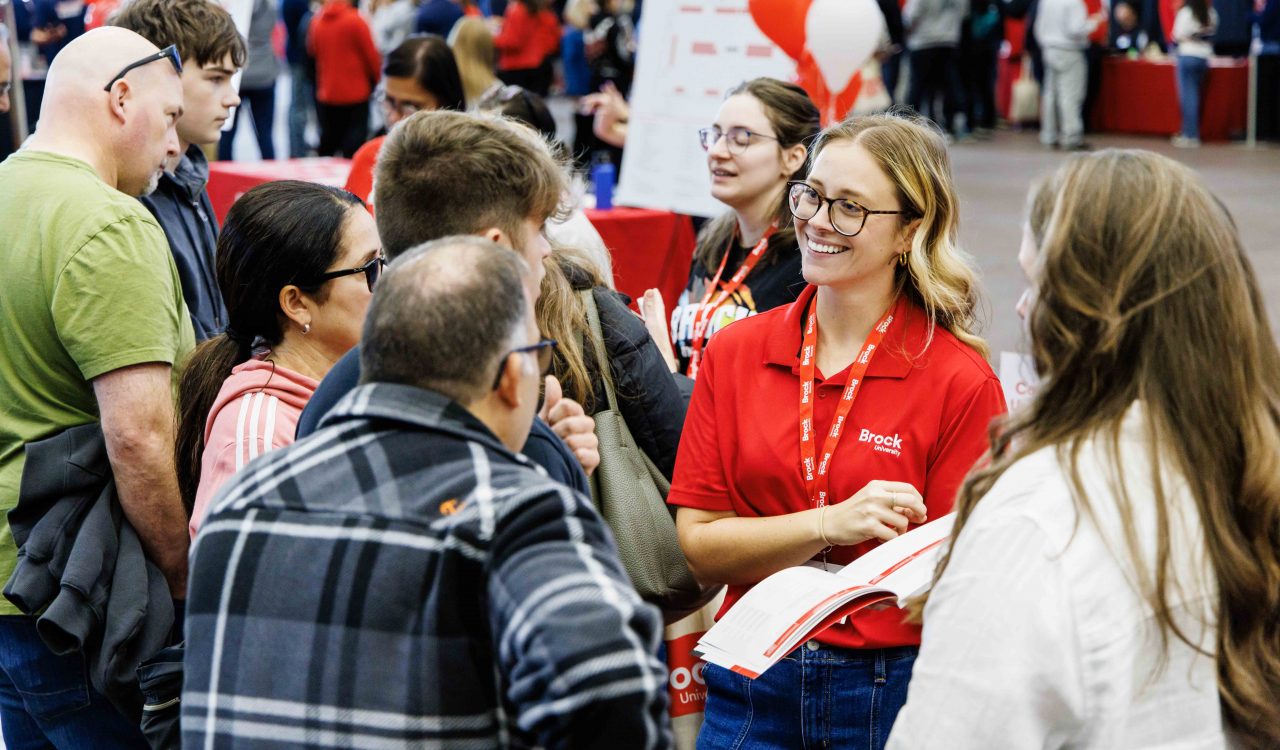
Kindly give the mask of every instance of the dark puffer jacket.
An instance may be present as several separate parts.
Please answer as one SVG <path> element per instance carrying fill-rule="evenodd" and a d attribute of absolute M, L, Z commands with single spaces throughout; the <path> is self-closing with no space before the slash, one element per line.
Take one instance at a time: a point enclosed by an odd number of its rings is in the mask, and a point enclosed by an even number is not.
<path fill-rule="evenodd" d="M 610 368 L 621 413 L 637 444 L 667 478 L 671 478 L 688 402 L 639 316 L 629 309 L 629 297 L 599 285 L 592 290 L 599 314 Z M 593 355 L 588 350 L 584 357 L 591 377 L 596 412 L 608 409 L 604 387 L 597 374 Z M 591 288 L 590 281 L 565 268 L 570 282 L 578 291 Z"/>

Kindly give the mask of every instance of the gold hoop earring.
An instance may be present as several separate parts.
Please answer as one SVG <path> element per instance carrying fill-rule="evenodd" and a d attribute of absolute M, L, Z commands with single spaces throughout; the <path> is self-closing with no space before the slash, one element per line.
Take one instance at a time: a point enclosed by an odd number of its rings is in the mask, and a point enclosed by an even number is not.
<path fill-rule="evenodd" d="M 902 266 L 906 266 L 908 262 L 909 251 L 900 254 L 899 259 L 899 264 Z"/>

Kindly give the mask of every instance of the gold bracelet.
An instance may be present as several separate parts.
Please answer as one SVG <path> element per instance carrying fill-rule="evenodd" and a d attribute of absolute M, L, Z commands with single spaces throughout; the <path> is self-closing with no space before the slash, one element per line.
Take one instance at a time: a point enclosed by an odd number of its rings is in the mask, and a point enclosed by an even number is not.
<path fill-rule="evenodd" d="M 819 507 L 819 533 L 821 538 L 825 545 L 829 548 L 833 546 L 825 534 L 825 527 L 824 525 L 826 505 L 825 504 Z"/>

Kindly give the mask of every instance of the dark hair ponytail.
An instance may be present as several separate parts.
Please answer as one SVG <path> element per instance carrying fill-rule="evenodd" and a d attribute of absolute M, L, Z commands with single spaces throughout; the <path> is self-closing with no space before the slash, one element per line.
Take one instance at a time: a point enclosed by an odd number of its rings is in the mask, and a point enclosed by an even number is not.
<path fill-rule="evenodd" d="M 344 227 L 351 209 L 364 206 L 360 199 L 345 190 L 301 181 L 286 180 L 257 185 L 238 199 L 229 211 L 217 244 L 216 270 L 219 288 L 228 310 L 229 323 L 225 332 L 199 344 L 186 364 L 179 383 L 178 426 L 175 455 L 180 494 L 189 516 L 192 512 L 199 483 L 206 423 L 219 391 L 235 367 L 251 358 L 255 341 L 272 347 L 281 341 L 283 334 L 278 296 L 281 289 L 291 284 L 310 290 L 319 302 L 323 302 L 325 290 L 313 282 L 340 256 Z"/>

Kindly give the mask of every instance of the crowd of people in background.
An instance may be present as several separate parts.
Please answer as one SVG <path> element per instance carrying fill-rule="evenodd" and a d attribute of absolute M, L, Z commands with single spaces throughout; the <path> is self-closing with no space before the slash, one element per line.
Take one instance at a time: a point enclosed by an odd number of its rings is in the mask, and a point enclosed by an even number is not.
<path fill-rule="evenodd" d="M 611 130 L 617 109 L 601 106 L 602 91 L 626 101 L 633 78 L 641 4 L 626 0 L 262 0 L 252 0 L 245 28 L 246 50 L 237 89 L 241 100 L 215 151 L 218 159 L 229 159 L 243 111 L 251 118 L 258 155 L 269 160 L 278 153 L 273 138 L 278 78 L 288 72 L 288 144 L 279 144 L 279 152 L 295 158 L 316 154 L 351 157 L 372 136 L 380 136 L 391 123 L 376 105 L 387 93 L 381 78 L 383 65 L 411 36 L 426 34 L 446 40 L 463 81 L 466 106 L 471 109 L 499 83 L 518 86 L 543 99 L 552 94 L 578 100 L 573 133 L 560 133 L 581 170 L 602 159 L 620 165 L 621 136 Z M 932 118 L 952 139 L 989 138 L 997 125 L 996 88 L 1007 19 L 1024 21 L 1025 38 L 1008 40 L 1013 55 L 1026 53 L 1041 91 L 1040 116 L 1042 141 L 1051 148 L 1084 149 L 1100 85 L 1102 60 L 1106 54 L 1175 56 L 1182 125 L 1173 143 L 1181 147 L 1199 146 L 1199 117 L 1210 55 L 1247 56 L 1256 31 L 1262 92 L 1279 84 L 1280 0 L 1211 5 L 1205 0 L 1183 2 L 1167 34 L 1155 0 L 945 0 L 879 1 L 886 31 L 877 57 L 888 97 Z M 120 2 L 56 3 L 52 0 L 14 0 L 17 39 L 32 52 L 30 65 L 45 67 L 67 42 L 107 19 Z M 1264 136 L 1280 128 L 1280 106 L 1262 95 L 1258 119 Z M 272 32 L 280 21 L 284 31 L 282 59 L 278 59 Z"/>
<path fill-rule="evenodd" d="M 635 303 L 614 289 L 609 253 L 575 199 L 574 171 L 624 149 L 640 13 L 639 3 L 468 0 L 254 1 L 246 34 L 215 0 L 128 0 L 101 29 L 61 16 L 20 29 L 48 59 L 39 129 L 0 165 L 0 263 L 0 545 L 0 724 L 8 747 L 671 747 L 664 627 L 688 611 L 640 591 L 618 542 L 658 548 L 658 531 L 612 525 L 601 499 L 620 472 L 661 485 L 678 564 L 729 609 L 763 578 L 794 565 L 843 565 L 917 526 L 956 511 L 956 528 L 928 595 L 910 608 L 866 608 L 824 630 L 754 679 L 710 664 L 700 747 L 1238 747 L 1280 746 L 1280 350 L 1233 216 L 1196 174 L 1168 158 L 1136 149 L 1072 155 L 1030 187 L 1021 246 L 1007 248 L 1027 277 L 1017 308 L 1040 383 L 1029 403 L 1010 413 L 978 322 L 984 299 L 974 258 L 963 248 L 950 148 L 994 128 L 994 73 L 1004 17 L 1024 17 L 1045 85 L 1044 145 L 1085 151 L 1091 45 L 1138 51 L 1160 43 L 1144 9 L 1074 0 L 886 2 L 885 80 L 907 61 L 906 109 L 821 124 L 819 109 L 801 86 L 765 77 L 731 83 L 713 120 L 687 134 L 703 146 L 712 195 L 725 209 L 701 226 L 686 287 L 674 301 L 651 290 Z M 278 62 L 270 33 L 281 18 L 290 88 L 289 153 L 352 157 L 345 189 L 283 179 L 247 190 L 218 225 L 207 192 L 209 150 L 226 157 L 239 109 L 248 109 L 262 157 L 271 158 Z M 1227 19 L 1200 0 L 1188 0 L 1173 24 L 1186 145 L 1193 145 L 1205 63 Z M 564 143 L 544 98 L 553 91 L 581 97 L 577 135 Z M 80 635 L 77 649 L 52 649 L 51 628 Z M 12 66 L 0 50 L 0 107 Z"/>

